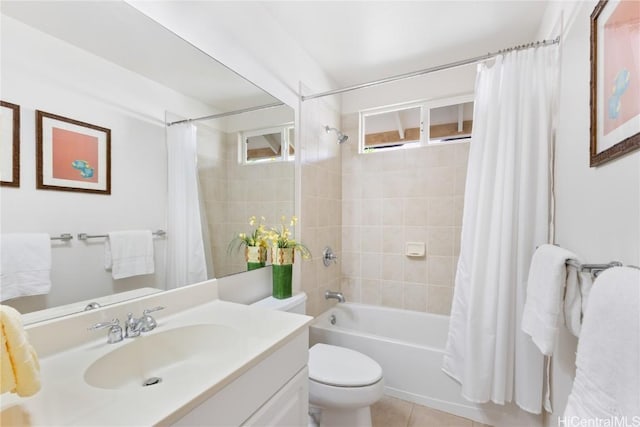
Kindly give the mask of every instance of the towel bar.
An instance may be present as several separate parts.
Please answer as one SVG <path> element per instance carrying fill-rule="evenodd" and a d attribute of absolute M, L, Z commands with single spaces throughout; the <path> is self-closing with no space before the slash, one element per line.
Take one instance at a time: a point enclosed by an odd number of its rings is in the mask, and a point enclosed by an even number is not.
<path fill-rule="evenodd" d="M 86 233 L 79 233 L 77 236 L 78 240 L 87 240 L 93 238 L 105 238 L 109 236 L 107 234 L 99 235 L 89 235 Z M 156 231 L 152 232 L 152 235 L 160 237 L 162 237 L 166 235 L 166 231 L 160 229 Z"/>
<path fill-rule="evenodd" d="M 66 242 L 72 240 L 73 238 L 73 236 L 69 233 L 64 233 L 59 236 L 55 237 L 50 237 L 51 240 L 61 240 Z"/>
<path fill-rule="evenodd" d="M 608 263 L 604 264 L 582 264 L 575 260 L 571 259 L 566 261 L 566 265 L 574 266 L 578 271 L 583 272 L 588 272 L 592 274 L 596 277 L 603 271 L 609 268 L 623 266 L 623 263 L 616 261 L 612 261 Z M 628 266 L 634 268 L 639 268 L 634 266 Z"/>

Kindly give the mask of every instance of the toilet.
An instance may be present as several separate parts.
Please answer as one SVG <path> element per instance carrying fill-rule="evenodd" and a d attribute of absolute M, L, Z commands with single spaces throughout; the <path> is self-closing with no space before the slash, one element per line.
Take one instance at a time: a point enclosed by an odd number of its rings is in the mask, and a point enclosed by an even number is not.
<path fill-rule="evenodd" d="M 313 415 L 310 426 L 319 421 L 319 427 L 371 427 L 370 406 L 384 395 L 384 381 L 380 365 L 368 356 L 347 348 L 319 343 L 309 349 L 309 395 L 310 411 Z M 305 314 L 306 304 L 306 294 L 302 292 L 282 300 L 269 297 L 252 304 L 256 306 L 276 310 Z"/>

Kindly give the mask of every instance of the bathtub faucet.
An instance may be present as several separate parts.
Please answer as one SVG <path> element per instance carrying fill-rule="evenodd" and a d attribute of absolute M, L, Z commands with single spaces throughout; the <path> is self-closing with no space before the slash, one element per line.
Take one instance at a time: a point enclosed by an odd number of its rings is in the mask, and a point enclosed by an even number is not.
<path fill-rule="evenodd" d="M 345 301 L 345 299 L 342 293 L 340 292 L 327 291 L 325 293 L 325 299 L 337 299 L 340 303 L 344 303 Z"/>

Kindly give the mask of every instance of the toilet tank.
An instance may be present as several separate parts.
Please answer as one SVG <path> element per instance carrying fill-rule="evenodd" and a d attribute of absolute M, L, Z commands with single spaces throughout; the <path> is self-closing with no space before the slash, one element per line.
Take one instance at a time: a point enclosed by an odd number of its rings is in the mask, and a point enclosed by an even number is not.
<path fill-rule="evenodd" d="M 273 310 L 285 311 L 295 313 L 302 314 L 306 314 L 306 301 L 307 297 L 305 292 L 299 292 L 286 299 L 277 299 L 271 296 L 256 302 L 250 305 Z"/>

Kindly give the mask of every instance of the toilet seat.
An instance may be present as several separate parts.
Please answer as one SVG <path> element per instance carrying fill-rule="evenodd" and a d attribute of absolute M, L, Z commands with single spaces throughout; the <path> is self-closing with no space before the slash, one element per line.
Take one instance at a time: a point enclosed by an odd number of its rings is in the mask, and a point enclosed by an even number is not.
<path fill-rule="evenodd" d="M 309 372 L 309 377 L 313 382 L 335 387 L 365 387 L 378 383 L 382 378 L 382 369 L 378 363 L 366 355 L 350 349 L 326 344 L 318 343 L 309 349 L 309 360 L 308 364 Z"/>

